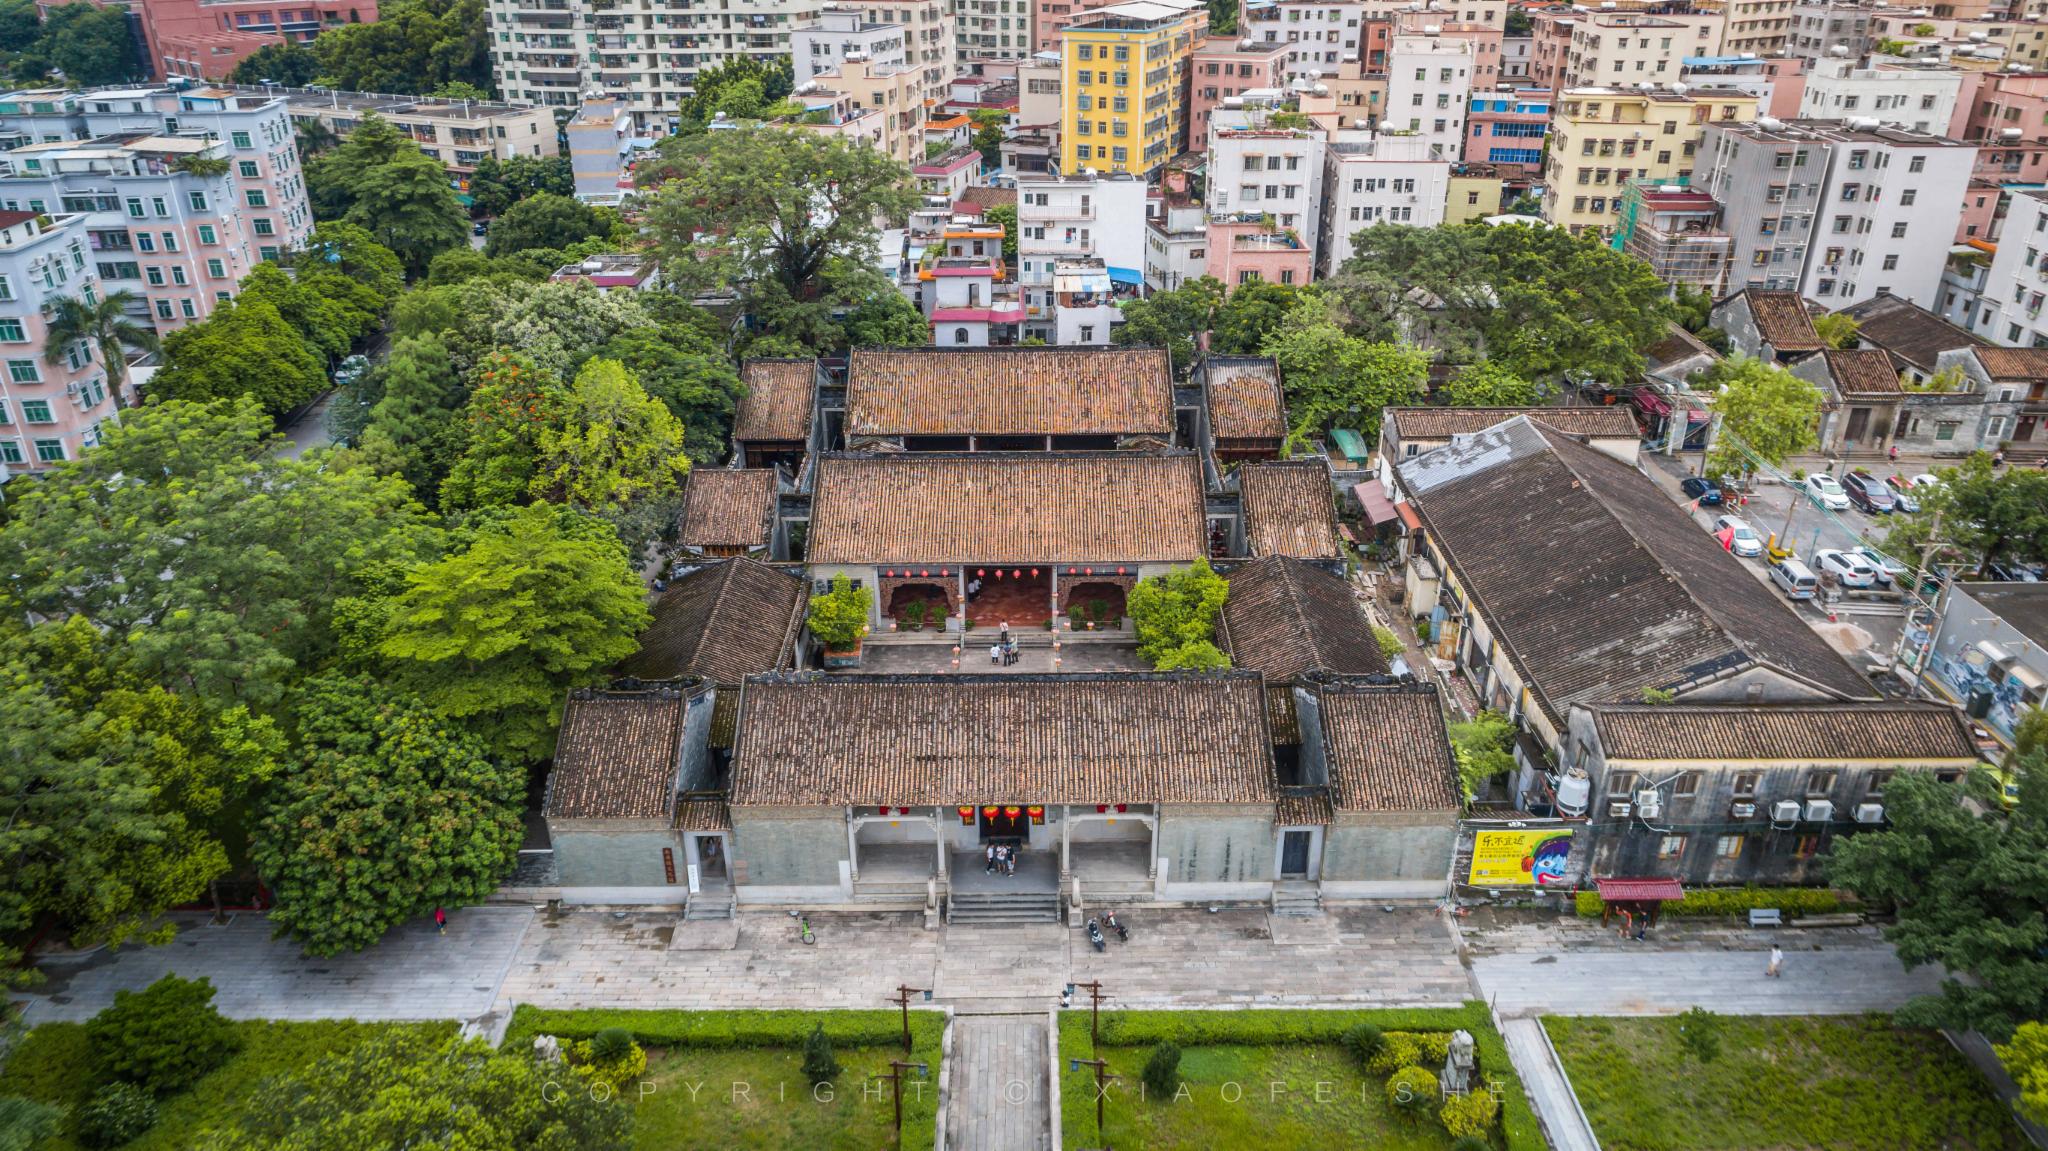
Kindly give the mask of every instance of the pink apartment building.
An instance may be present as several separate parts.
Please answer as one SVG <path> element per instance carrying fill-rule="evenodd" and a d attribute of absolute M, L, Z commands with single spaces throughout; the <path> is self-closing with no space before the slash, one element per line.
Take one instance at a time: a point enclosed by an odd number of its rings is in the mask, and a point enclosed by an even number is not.
<path fill-rule="evenodd" d="M 49 215 L 27 210 L 0 210 L 0 359 L 5 359 L 6 373 L 0 377 L 0 477 L 47 469 L 98 444 L 101 426 L 114 418 L 119 403 L 109 392 L 109 373 L 90 341 L 75 342 L 54 362 L 46 359 L 48 328 L 45 312 L 60 298 L 73 295 L 93 302 L 101 291 L 86 241 L 85 215 Z"/>
<path fill-rule="evenodd" d="M 1242 41 L 1234 37 L 1211 36 L 1196 46 L 1192 54 L 1187 150 L 1202 153 L 1207 147 L 1211 114 L 1228 99 L 1252 90 L 1283 88 L 1290 46 L 1286 43 Z"/>
<path fill-rule="evenodd" d="M 138 6 L 150 64 L 159 78 L 181 76 L 223 80 L 238 63 L 264 46 L 288 42 L 304 43 L 326 28 L 377 21 L 377 0 L 217 0 L 148 0 Z"/>
<path fill-rule="evenodd" d="M 1206 274 L 1221 281 L 1229 290 L 1246 283 L 1308 284 L 1312 277 L 1312 253 L 1295 232 L 1275 229 L 1258 216 L 1242 217 L 1213 217 L 1208 221 Z"/>
<path fill-rule="evenodd" d="M 1955 111 L 1948 133 L 1952 138 L 1993 144 L 2010 142 L 2048 140 L 2048 74 L 1963 72 Z"/>

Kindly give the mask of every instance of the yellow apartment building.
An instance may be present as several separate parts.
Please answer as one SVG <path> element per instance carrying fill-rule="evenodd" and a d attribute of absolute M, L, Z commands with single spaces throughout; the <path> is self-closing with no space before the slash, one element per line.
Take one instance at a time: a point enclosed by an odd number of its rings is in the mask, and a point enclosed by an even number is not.
<path fill-rule="evenodd" d="M 1619 217 L 1625 190 L 1633 180 L 1681 183 L 1688 181 L 1703 129 L 1707 124 L 1749 122 L 1758 118 L 1758 97 L 1732 89 L 1702 87 L 1683 90 L 1602 88 L 1567 88 L 1556 98 L 1545 166 L 1544 218 L 1575 233 L 1590 228 L 1610 232 Z"/>
<path fill-rule="evenodd" d="M 1207 7 L 1187 0 L 1132 0 L 1096 9 L 1061 30 L 1063 71 L 1061 91 L 1061 171 L 1074 175 L 1088 169 L 1148 175 L 1186 148 L 1191 52 L 1206 32 Z"/>

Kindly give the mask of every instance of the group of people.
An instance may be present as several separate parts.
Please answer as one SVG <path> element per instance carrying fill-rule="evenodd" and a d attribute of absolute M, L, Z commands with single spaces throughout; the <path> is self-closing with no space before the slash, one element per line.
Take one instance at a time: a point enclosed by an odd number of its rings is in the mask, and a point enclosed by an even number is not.
<path fill-rule="evenodd" d="M 1000 870 L 1005 876 L 1014 876 L 1017 864 L 1016 849 L 1007 845 L 989 844 L 985 850 L 986 873 L 995 874 Z"/>
<path fill-rule="evenodd" d="M 1006 620 L 1000 623 L 998 642 L 991 646 L 990 651 L 992 665 L 1005 666 L 1016 663 L 1020 657 L 1019 646 Z"/>

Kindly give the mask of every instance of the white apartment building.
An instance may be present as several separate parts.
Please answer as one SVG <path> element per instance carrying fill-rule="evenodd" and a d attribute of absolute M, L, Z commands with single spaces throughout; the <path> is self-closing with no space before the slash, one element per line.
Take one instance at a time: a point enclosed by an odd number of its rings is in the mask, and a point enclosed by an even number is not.
<path fill-rule="evenodd" d="M 951 5 L 941 0 L 831 0 L 831 7 L 838 10 L 860 12 L 868 23 L 891 24 L 903 29 L 907 61 L 919 69 L 924 98 L 940 99 L 956 70 L 955 27 Z"/>
<path fill-rule="evenodd" d="M 1242 6 L 1239 35 L 1258 44 L 1290 44 L 1285 76 L 1289 82 L 1314 81 L 1344 72 L 1356 72 L 1361 65 L 1362 29 L 1369 11 L 1390 6 L 1327 0 L 1247 0 Z"/>
<path fill-rule="evenodd" d="M 1225 107 L 1212 114 L 1208 143 L 1208 207 L 1214 216 L 1270 215 L 1279 229 L 1295 231 L 1314 253 L 1321 218 L 1322 180 L 1326 134 L 1320 126 L 1285 128 L 1272 125 L 1273 109 L 1257 105 L 1256 98 L 1243 98 L 1241 102 L 1251 107 Z"/>
<path fill-rule="evenodd" d="M 682 101 L 691 93 L 698 72 L 744 56 L 766 61 L 791 55 L 792 31 L 818 23 L 823 0 L 762 0 L 738 10 L 724 6 L 679 8 L 662 0 L 486 0 L 486 23 L 496 85 L 504 98 L 557 107 L 578 107 L 593 89 L 621 99 L 649 126 L 672 131 Z"/>
<path fill-rule="evenodd" d="M 0 478 L 50 468 L 98 444 L 102 425 L 115 420 L 121 402 L 132 402 L 132 394 L 119 400 L 109 394 L 109 374 L 93 341 L 75 341 L 55 363 L 46 359 L 48 319 L 57 299 L 72 295 L 92 303 L 102 291 L 86 240 L 86 216 L 79 214 L 46 215 L 25 209 L 0 211 L 0 356 L 7 370 L 0 378 Z"/>
<path fill-rule="evenodd" d="M 871 12 L 858 8 L 835 7 L 822 10 L 818 23 L 793 30 L 791 34 L 791 50 L 794 84 L 801 85 L 814 79 L 819 73 L 833 70 L 849 60 L 864 61 L 872 65 L 907 65 L 911 62 L 906 30 L 899 25 L 871 21 Z"/>
<path fill-rule="evenodd" d="M 1326 278 L 1354 254 L 1353 236 L 1360 231 L 1385 222 L 1429 228 L 1443 223 L 1451 164 L 1423 137 L 1346 132 L 1326 149 L 1318 248 L 1317 276 Z"/>
<path fill-rule="evenodd" d="M 1394 36 L 1387 58 L 1388 96 L 1380 122 L 1382 132 L 1413 132 L 1425 139 L 1442 159 L 1457 159 L 1463 154 L 1465 123 L 1473 85 L 1474 45 L 1470 41 L 1426 34 Z"/>
<path fill-rule="evenodd" d="M 1207 210 L 1205 205 L 1182 194 L 1169 192 L 1150 201 L 1153 213 L 1148 220 L 1144 269 L 1146 289 L 1150 292 L 1171 291 L 1205 274 L 1207 258 Z"/>
<path fill-rule="evenodd" d="M 1801 119 L 1873 120 L 1923 133 L 1945 134 L 1953 116 L 1962 81 L 1960 73 L 1940 67 L 1885 63 L 1872 67 L 1859 67 L 1849 59 L 1827 58 L 1817 61 L 1806 75 L 1800 107 Z"/>
<path fill-rule="evenodd" d="M 1031 0 L 954 0 L 956 65 L 964 67 L 977 60 L 1018 60 L 1030 56 L 1034 49 Z"/>
<path fill-rule="evenodd" d="M 1750 287 L 1795 290 L 1835 311 L 1886 292 L 1933 311 L 1939 308 L 1944 268 L 1956 227 L 1955 206 L 1961 202 L 1971 177 L 1976 148 L 1934 135 L 1834 121 L 1759 121 L 1748 123 L 1713 123 L 1705 127 L 1690 180 L 1693 188 L 1711 194 L 1722 206 L 1722 229 L 1732 238 L 1726 293 Z"/>
<path fill-rule="evenodd" d="M 286 102 L 222 88 L 163 88 L 11 92 L 0 103 L 0 210 L 80 215 L 95 273 L 108 293 L 125 289 L 137 294 L 135 317 L 165 332 L 207 317 L 255 265 L 303 244 L 314 226 Z"/>
<path fill-rule="evenodd" d="M 1120 318 L 1107 297 L 1119 290 L 1135 292 L 1143 285 L 1147 236 L 1147 185 L 1143 179 L 1127 174 L 1078 175 L 1022 174 L 1017 177 L 1019 282 L 1027 315 L 1024 334 L 1057 343 L 1108 343 L 1111 326 Z M 1077 269 L 1099 265 L 1105 283 L 1100 294 L 1090 282 L 1085 293 L 1062 281 L 1062 265 L 1066 280 L 1080 282 L 1095 275 Z M 1083 294 L 1102 299 L 1083 308 L 1061 308 L 1057 297 L 1064 294 L 1071 299 Z"/>
<path fill-rule="evenodd" d="M 1704 57 L 1720 55 L 1726 19 L 1719 11 L 1650 14 L 1612 11 L 1583 12 L 1573 22 L 1559 89 L 1600 86 L 1623 88 L 1647 83 L 1664 85 L 1678 80 L 1686 57 Z"/>
<path fill-rule="evenodd" d="M 2013 189 L 2002 239 L 1991 262 L 1973 315 L 1967 316 L 1962 323 L 1983 338 L 2003 347 L 2048 347 L 2048 320 L 2043 317 L 2044 300 L 2048 300 L 2048 189 Z"/>

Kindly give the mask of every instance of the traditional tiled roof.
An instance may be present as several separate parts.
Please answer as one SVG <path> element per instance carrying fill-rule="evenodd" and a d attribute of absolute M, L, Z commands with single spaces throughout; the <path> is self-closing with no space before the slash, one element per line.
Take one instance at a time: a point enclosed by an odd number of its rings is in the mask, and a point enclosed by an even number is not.
<path fill-rule="evenodd" d="M 749 675 L 780 669 L 789 656 L 808 586 L 802 576 L 742 557 L 709 564 L 674 580 L 653 607 L 653 622 L 640 636 L 640 651 L 616 668 L 618 675 L 652 681 L 695 675 L 719 684 L 736 685 Z"/>
<path fill-rule="evenodd" d="M 1643 351 L 1648 369 L 1653 371 L 1697 357 L 1718 359 L 1718 353 L 1674 322 L 1667 322 L 1664 337 Z"/>
<path fill-rule="evenodd" d="M 585 690 L 572 693 L 563 711 L 544 809 L 548 817 L 603 819 L 668 819 L 673 809 L 686 705 L 686 691 L 671 686 L 648 691 L 620 692 Z"/>
<path fill-rule="evenodd" d="M 1250 461 L 1240 466 L 1242 509 L 1248 548 L 1252 556 L 1284 555 L 1300 558 L 1340 558 L 1343 554 L 1337 530 L 1332 479 L 1327 464 L 1314 459 L 1294 461 Z"/>
<path fill-rule="evenodd" d="M 1288 434 L 1277 363 L 1268 357 L 1210 357 L 1204 365 L 1211 429 L 1218 440 L 1282 439 Z"/>
<path fill-rule="evenodd" d="M 1641 433 L 1628 409 L 1621 406 L 1580 406 L 1572 407 L 1496 407 L 1490 408 L 1398 407 L 1385 410 L 1400 439 L 1443 440 L 1455 435 L 1472 434 L 1524 414 L 1566 434 L 1599 438 L 1638 438 Z"/>
<path fill-rule="evenodd" d="M 1333 815 L 1332 804 L 1327 789 L 1318 788 L 1283 789 L 1276 803 L 1275 823 L 1279 825 L 1307 826 L 1330 824 Z"/>
<path fill-rule="evenodd" d="M 1896 395 L 1902 392 L 1898 372 L 1887 352 L 1874 349 L 1831 349 L 1823 352 L 1830 376 L 1838 392 L 1847 395 Z"/>
<path fill-rule="evenodd" d="M 744 442 L 784 442 L 809 440 L 816 381 L 816 362 L 809 359 L 753 359 L 743 362 L 741 375 L 747 391 L 738 403 L 733 435 L 736 440 Z"/>
<path fill-rule="evenodd" d="M 1374 685 L 1340 681 L 1317 686 L 1317 697 L 1332 798 L 1339 809 L 1370 812 L 1425 811 L 1455 811 L 1463 804 L 1457 770 L 1435 686 Z"/>
<path fill-rule="evenodd" d="M 687 547 L 767 547 L 775 517 L 776 481 L 773 469 L 745 469 L 701 468 L 692 470 L 686 480 L 678 541 Z"/>
<path fill-rule="evenodd" d="M 1569 704 L 1637 700 L 1645 687 L 1673 690 L 1761 665 L 1843 699 L 1873 698 L 1874 689 L 1777 596 L 1771 594 L 1645 475 L 1577 441 L 1522 418 L 1396 465 L 1418 515 L 1550 720 L 1560 731 Z"/>
<path fill-rule="evenodd" d="M 926 348 L 854 349 L 848 369 L 846 430 L 848 435 L 1064 435 L 1171 434 L 1174 426 L 1171 364 L 1166 350 L 1146 348 Z"/>
<path fill-rule="evenodd" d="M 1628 704 L 1591 706 L 1590 712 L 1607 759 L 1712 761 L 1773 760 L 1810 762 L 1876 760 L 1909 763 L 1977 760 L 1976 745 L 1959 710 L 1949 705 L 1924 702 L 1885 702 L 1836 704 L 1698 705 L 1681 702 L 1663 705 Z"/>
<path fill-rule="evenodd" d="M 2036 381 L 2048 378 L 2048 348 L 1980 347 L 1974 353 L 1991 379 L 2001 381 Z"/>
<path fill-rule="evenodd" d="M 1207 542 L 1204 494 L 1198 458 L 1192 454 L 1080 453 L 898 454 L 881 456 L 827 455 L 818 461 L 808 545 L 813 563 L 953 562 L 1186 562 L 1204 554 Z"/>
<path fill-rule="evenodd" d="M 1777 291 L 1751 288 L 1744 290 L 1759 336 L 1778 353 L 1798 352 L 1819 350 L 1826 346 L 1813 325 L 1812 317 L 1799 293 L 1795 291 Z"/>
<path fill-rule="evenodd" d="M 1052 675 L 756 677 L 745 684 L 730 800 L 735 806 L 1113 803 L 1266 804 L 1275 797 L 1263 682 L 1255 673 L 1188 675 L 1131 674 Z"/>
<path fill-rule="evenodd" d="M 1220 633 L 1235 666 L 1257 670 L 1276 683 L 1318 671 L 1340 674 L 1384 674 L 1390 670 L 1366 618 L 1359 609 L 1345 580 L 1305 561 L 1275 556 L 1248 562 L 1228 574 L 1229 594 L 1221 615 Z"/>
<path fill-rule="evenodd" d="M 1939 352 L 1983 345 L 1985 341 L 1908 300 L 1888 294 L 1881 294 L 1841 310 L 1858 323 L 1858 340 L 1886 351 L 1898 361 L 1929 375 L 1936 371 Z"/>

